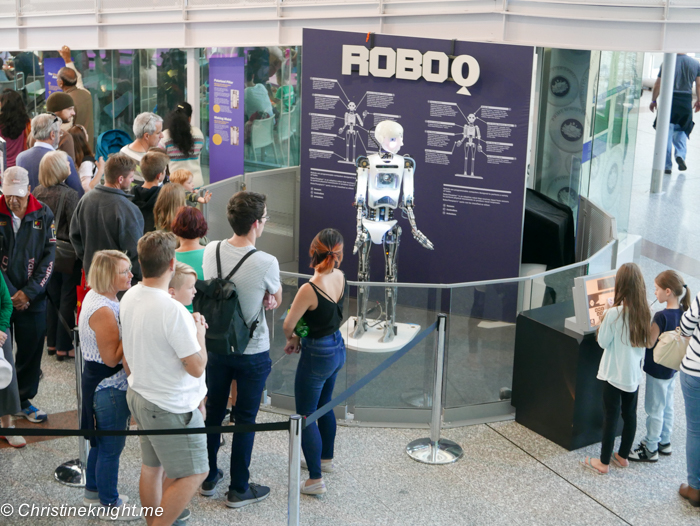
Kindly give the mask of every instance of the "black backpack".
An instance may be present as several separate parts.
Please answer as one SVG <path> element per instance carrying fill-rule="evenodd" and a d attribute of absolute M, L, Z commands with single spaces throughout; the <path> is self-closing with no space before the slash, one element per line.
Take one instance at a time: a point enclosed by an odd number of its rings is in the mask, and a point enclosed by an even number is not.
<path fill-rule="evenodd" d="M 231 278 L 246 260 L 256 252 L 255 248 L 246 254 L 226 277 L 222 278 L 220 253 L 221 241 L 216 248 L 217 277 L 207 280 L 197 280 L 196 285 L 197 292 L 193 302 L 193 310 L 200 313 L 205 317 L 208 327 L 206 331 L 206 349 L 219 355 L 243 354 L 259 323 L 259 317 L 248 327 L 243 316 L 235 284 L 230 281 Z"/>

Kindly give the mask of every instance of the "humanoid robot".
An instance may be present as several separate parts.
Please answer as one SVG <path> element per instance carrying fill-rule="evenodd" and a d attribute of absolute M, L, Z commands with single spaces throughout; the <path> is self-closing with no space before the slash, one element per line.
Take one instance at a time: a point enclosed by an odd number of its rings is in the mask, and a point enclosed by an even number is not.
<path fill-rule="evenodd" d="M 363 119 L 356 111 L 357 107 L 354 102 L 348 102 L 348 110 L 344 116 L 344 125 L 339 129 L 338 133 L 340 136 L 347 127 L 346 136 L 346 153 L 345 162 L 352 162 L 351 159 L 354 159 L 356 154 L 356 144 L 358 132 L 355 128 L 355 125 L 364 126 Z M 352 158 L 350 155 L 350 148 L 352 144 Z M 362 117 L 366 117 L 367 113 L 365 110 Z"/>
<path fill-rule="evenodd" d="M 470 177 L 476 177 L 474 174 L 474 164 L 476 151 L 482 152 L 482 147 L 480 143 L 475 143 L 474 140 L 481 141 L 480 128 L 475 124 L 476 118 L 475 114 L 470 114 L 466 117 L 468 123 L 464 125 L 462 134 L 464 136 L 455 144 L 458 146 L 464 145 L 464 151 L 465 167 L 463 176 Z"/>
<path fill-rule="evenodd" d="M 380 152 L 366 157 L 361 155 L 357 160 L 357 177 L 355 201 L 354 205 L 357 210 L 357 234 L 352 254 L 359 254 L 358 281 L 370 281 L 369 256 L 372 243 L 383 244 L 385 260 L 385 280 L 388 284 L 397 282 L 397 259 L 401 230 L 393 216 L 395 208 L 402 209 L 409 221 L 413 237 L 425 248 L 432 250 L 434 246 L 422 232 L 417 229 L 414 213 L 414 176 L 415 162 L 412 158 L 396 155 L 403 144 L 403 127 L 394 121 L 383 121 L 376 127 L 375 136 L 380 146 Z M 385 288 L 385 314 L 383 335 L 379 340 L 383 343 L 391 342 L 395 335 L 395 316 L 397 287 Z M 357 324 L 351 337 L 359 339 L 369 327 L 366 317 L 369 288 L 360 286 L 358 290 L 358 309 Z"/>

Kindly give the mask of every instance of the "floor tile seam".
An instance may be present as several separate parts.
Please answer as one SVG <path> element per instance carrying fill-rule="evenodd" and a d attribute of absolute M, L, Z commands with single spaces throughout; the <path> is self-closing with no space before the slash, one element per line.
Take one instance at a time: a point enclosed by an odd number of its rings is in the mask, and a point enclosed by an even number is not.
<path fill-rule="evenodd" d="M 670 266 L 676 265 L 685 267 L 682 269 L 676 269 L 681 272 L 696 278 L 700 278 L 700 261 L 686 254 L 682 253 L 649 240 L 643 237 L 642 241 L 640 254 L 645 257 L 663 265 Z M 657 251 L 663 253 L 663 255 L 657 255 Z"/>
<path fill-rule="evenodd" d="M 623 523 L 629 526 L 633 526 L 633 524 L 599 500 L 552 467 L 548 465 L 545 461 L 540 459 L 534 454 L 530 452 L 510 438 L 493 427 L 489 424 L 485 424 L 486 427 L 506 441 L 510 443 L 525 454 L 533 459 L 539 464 L 574 488 L 591 501 L 599 506 L 615 517 Z"/>

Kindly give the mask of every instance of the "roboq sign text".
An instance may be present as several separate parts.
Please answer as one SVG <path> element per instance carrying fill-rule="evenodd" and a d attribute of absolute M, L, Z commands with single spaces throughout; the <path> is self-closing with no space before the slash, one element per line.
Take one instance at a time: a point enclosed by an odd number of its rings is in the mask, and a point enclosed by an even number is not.
<path fill-rule="evenodd" d="M 445 52 L 429 51 L 422 53 L 418 50 L 399 48 L 395 50 L 389 47 L 375 47 L 370 50 L 363 46 L 353 45 L 343 45 L 342 52 L 342 75 L 352 75 L 354 65 L 359 68 L 358 75 L 363 76 L 371 75 L 375 77 L 390 78 L 394 76 L 398 79 L 415 80 L 422 78 L 429 82 L 442 83 L 450 78 L 461 87 L 456 93 L 467 95 L 472 95 L 467 88 L 476 84 L 480 76 L 480 69 L 478 61 L 470 55 L 459 55 L 453 59 L 451 66 L 449 56 Z M 463 70 L 465 66 L 469 69 L 466 77 Z M 384 58 L 385 65 L 380 64 Z"/>

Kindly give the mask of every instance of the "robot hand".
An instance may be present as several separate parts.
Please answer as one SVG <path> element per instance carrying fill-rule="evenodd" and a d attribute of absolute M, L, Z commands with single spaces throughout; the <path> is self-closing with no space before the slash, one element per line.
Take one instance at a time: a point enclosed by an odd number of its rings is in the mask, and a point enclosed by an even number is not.
<path fill-rule="evenodd" d="M 339 127 L 338 134 L 342 134 L 344 130 L 345 126 L 344 126 L 340 128 Z"/>
<path fill-rule="evenodd" d="M 478 147 L 478 152 L 483 152 L 483 148 L 481 144 L 479 144 Z"/>
<path fill-rule="evenodd" d="M 463 144 L 464 140 L 464 139 L 457 141 L 456 146 L 456 147 L 460 147 Z"/>
<path fill-rule="evenodd" d="M 367 118 L 365 117 L 369 114 L 368 110 L 364 110 L 362 114 L 363 118 Z"/>
<path fill-rule="evenodd" d="M 430 250 L 434 250 L 434 246 L 430 240 L 419 230 L 416 228 L 412 228 L 412 234 L 415 239 L 425 248 Z"/>
<path fill-rule="evenodd" d="M 362 219 L 364 215 L 362 202 L 357 205 L 357 218 L 356 229 L 357 233 L 353 249 L 353 255 L 357 254 L 369 238 L 368 231 L 364 227 L 362 223 Z"/>

